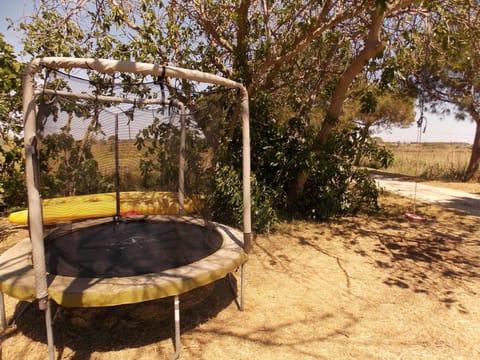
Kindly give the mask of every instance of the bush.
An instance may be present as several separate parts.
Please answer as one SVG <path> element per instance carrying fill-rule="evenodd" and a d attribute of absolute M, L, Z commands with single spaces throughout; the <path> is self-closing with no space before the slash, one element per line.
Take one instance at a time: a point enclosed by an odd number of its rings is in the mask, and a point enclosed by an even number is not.
<path fill-rule="evenodd" d="M 243 222 L 243 194 L 241 176 L 234 168 L 224 165 L 215 171 L 214 180 L 214 188 L 211 201 L 212 215 L 215 220 L 222 223 L 239 227 Z M 257 181 L 254 175 L 251 180 L 252 222 L 252 227 L 254 231 L 261 233 L 267 233 L 274 229 L 279 220 L 278 210 L 275 205 L 276 198 L 280 194 L 270 187 Z"/>
<path fill-rule="evenodd" d="M 0 213 L 4 213 L 14 208 L 25 207 L 26 203 L 26 192 L 24 170 L 23 146 L 21 144 L 21 140 L 16 138 L 11 137 L 4 133 L 0 138 Z"/>
<path fill-rule="evenodd" d="M 375 147 L 373 142 L 359 141 L 360 137 L 358 129 L 350 128 L 332 133 L 328 142 L 318 153 L 313 156 L 309 177 L 302 192 L 297 199 L 297 216 L 304 218 L 323 220 L 336 215 L 354 214 L 363 209 L 377 210 L 378 190 L 374 181 L 366 170 L 355 166 L 356 158 L 360 152 L 366 157 L 373 158 L 384 167 L 391 161 L 391 154 L 384 149 Z"/>
<path fill-rule="evenodd" d="M 363 209 L 377 210 L 378 189 L 366 170 L 354 165 L 360 154 L 384 167 L 393 159 L 391 153 L 384 148 L 378 147 L 373 140 L 362 138 L 358 129 L 351 128 L 333 133 L 328 142 L 320 151 L 313 151 L 315 130 L 307 126 L 305 121 L 296 117 L 283 121 L 276 120 L 275 111 L 280 108 L 270 97 L 261 95 L 251 103 L 251 111 L 252 214 L 252 226 L 256 232 L 271 231 L 279 220 L 294 218 L 324 220 L 336 215 L 353 214 Z M 237 129 L 234 139 L 226 144 L 218 154 L 214 193 L 214 215 L 217 220 L 236 226 L 242 223 L 241 213 L 242 207 L 241 184 L 240 129 Z M 299 190 L 297 187 L 297 179 L 305 173 L 306 181 Z"/>

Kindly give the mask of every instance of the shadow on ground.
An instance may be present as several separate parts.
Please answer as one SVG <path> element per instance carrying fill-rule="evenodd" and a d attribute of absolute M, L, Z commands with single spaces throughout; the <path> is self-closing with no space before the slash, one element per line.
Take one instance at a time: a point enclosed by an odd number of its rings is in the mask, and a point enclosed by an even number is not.
<path fill-rule="evenodd" d="M 439 201 L 438 203 L 443 206 L 460 212 L 469 215 L 480 216 L 480 199 L 473 198 L 469 197 L 455 197 L 457 198 L 446 199 L 448 200 Z"/>
<path fill-rule="evenodd" d="M 343 220 L 341 226 L 334 221 L 328 225 L 333 233 L 344 239 L 344 247 L 366 258 L 375 266 L 384 270 L 385 276 L 383 281 L 385 285 L 432 295 L 449 308 L 456 303 L 458 311 L 465 312 L 469 311 L 459 303 L 452 289 L 462 287 L 468 292 L 468 283 L 480 280 L 480 244 L 478 240 L 478 219 L 474 217 L 463 217 L 451 212 L 450 216 L 443 219 L 432 217 L 428 220 L 421 222 L 414 222 L 401 217 L 386 223 L 380 219 L 370 218 L 367 223 L 358 221 L 358 219 L 348 219 L 348 224 Z"/>
<path fill-rule="evenodd" d="M 458 311 L 465 313 L 469 311 L 461 302 L 458 291 L 474 294 L 469 284 L 480 280 L 480 218 L 473 216 L 467 216 L 458 212 L 446 210 L 435 205 L 419 204 L 418 211 L 428 215 L 427 220 L 419 222 L 408 220 L 405 215 L 411 205 L 409 200 L 392 197 L 393 201 L 377 215 L 373 216 L 362 215 L 335 219 L 320 224 L 306 224 L 302 232 L 309 233 L 308 237 L 297 231 L 287 233 L 288 238 L 294 239 L 298 245 L 307 246 L 319 253 L 335 259 L 339 268 L 345 275 L 347 291 L 353 276 L 359 276 L 351 269 L 360 256 L 380 271 L 381 281 L 371 286 L 382 285 L 429 295 L 449 308 L 455 306 Z M 337 243 L 341 243 L 346 251 L 339 250 Z"/>
<path fill-rule="evenodd" d="M 65 348 L 71 348 L 75 355 L 68 357 L 73 360 L 90 359 L 92 352 L 106 352 L 139 347 L 157 343 L 163 340 L 172 339 L 172 345 L 170 349 L 166 348 L 165 352 L 173 353 L 174 326 L 173 315 L 173 298 L 168 298 L 142 303 L 100 308 L 63 308 L 52 303 L 52 313 L 54 313 L 54 335 L 57 358 L 61 360 Z M 212 284 L 180 296 L 181 303 L 181 332 L 187 332 L 206 322 L 230 305 L 233 301 L 233 296 L 228 279 L 224 278 Z M 20 303 L 17 307 L 14 317 L 23 312 L 15 322 L 16 326 L 12 327 L 4 333 L 3 339 L 13 336 L 16 332 L 20 332 L 34 341 L 46 343 L 44 319 L 44 313 L 38 309 L 37 304 L 31 304 L 25 308 L 25 303 Z"/>

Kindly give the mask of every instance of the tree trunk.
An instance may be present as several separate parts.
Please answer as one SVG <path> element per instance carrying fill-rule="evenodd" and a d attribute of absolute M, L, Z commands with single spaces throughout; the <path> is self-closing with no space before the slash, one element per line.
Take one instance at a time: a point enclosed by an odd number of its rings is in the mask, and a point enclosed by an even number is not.
<path fill-rule="evenodd" d="M 98 121 L 98 113 L 99 112 L 95 111 L 85 132 L 81 142 L 78 154 L 77 167 L 78 168 L 80 167 L 81 163 L 83 160 L 83 156 L 85 152 L 87 144 L 91 134 L 95 129 L 96 125 Z"/>
<path fill-rule="evenodd" d="M 466 182 L 470 181 L 478 170 L 480 162 L 480 115 L 473 107 L 468 111 L 476 123 L 476 128 L 474 140 L 472 147 L 471 157 L 463 180 Z"/>
<path fill-rule="evenodd" d="M 288 203 L 291 204 L 295 203 L 297 198 L 299 194 L 303 193 L 304 188 L 309 176 L 309 173 L 305 170 L 300 170 L 296 177 L 295 181 L 290 187 L 288 190 L 287 197 Z"/>
<path fill-rule="evenodd" d="M 357 56 L 342 75 L 339 80 L 334 91 L 325 119 L 319 132 L 316 139 L 316 144 L 314 150 L 317 151 L 326 143 L 329 135 L 336 125 L 339 117 L 343 109 L 343 104 L 346 98 L 348 89 L 358 74 L 361 72 L 368 61 L 379 53 L 385 48 L 385 44 L 380 41 L 383 22 L 385 17 L 385 13 L 381 6 L 377 5 L 372 15 L 372 20 L 368 32 L 364 48 Z M 304 186 L 308 179 L 309 175 L 305 170 L 299 172 L 296 179 L 289 197 L 292 198 L 303 192 Z"/>
<path fill-rule="evenodd" d="M 364 48 L 356 57 L 341 76 L 336 86 L 325 118 L 316 140 L 317 146 L 320 147 L 325 144 L 331 132 L 338 123 L 338 119 L 343 109 L 343 105 L 346 98 L 348 89 L 356 77 L 364 68 L 367 62 L 385 49 L 385 44 L 381 42 L 381 34 L 383 22 L 385 17 L 385 12 L 378 4 L 372 15 L 372 18 Z"/>
<path fill-rule="evenodd" d="M 68 115 L 67 122 L 64 128 L 64 133 L 66 134 L 70 134 L 72 121 L 73 121 L 73 112 L 69 112 Z"/>

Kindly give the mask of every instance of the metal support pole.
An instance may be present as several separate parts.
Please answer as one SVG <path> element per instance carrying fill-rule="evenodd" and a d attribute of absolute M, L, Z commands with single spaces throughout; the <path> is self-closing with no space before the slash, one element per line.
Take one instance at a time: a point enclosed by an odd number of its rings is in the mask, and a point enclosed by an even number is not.
<path fill-rule="evenodd" d="M 234 275 L 231 273 L 228 274 L 228 281 L 233 294 L 235 302 L 239 310 L 242 311 L 244 310 L 244 306 L 245 300 L 244 302 L 245 288 L 245 271 L 246 263 L 245 263 L 241 265 L 240 286 L 240 297 L 237 289 L 236 284 L 234 280 Z"/>
<path fill-rule="evenodd" d="M 245 296 L 245 277 L 246 267 L 246 263 L 243 263 L 241 267 L 241 289 L 240 306 L 240 310 L 243 311 L 245 302 L 244 300 Z"/>
<path fill-rule="evenodd" d="M 6 315 L 5 308 L 4 295 L 2 291 L 0 291 L 0 315 L 2 327 L 5 330 L 7 326 Z"/>
<path fill-rule="evenodd" d="M 115 181 L 116 203 L 116 219 L 120 219 L 121 214 L 120 213 L 120 177 L 119 170 L 120 172 L 119 155 L 119 118 L 118 114 L 115 114 L 115 133 L 114 142 L 115 148 L 114 146 L 115 166 Z"/>
<path fill-rule="evenodd" d="M 252 229 L 251 222 L 251 178 L 250 139 L 249 116 L 249 103 L 248 94 L 246 88 L 241 87 L 241 108 L 242 130 L 242 163 L 243 173 L 242 177 L 243 197 L 243 217 L 244 249 L 246 253 L 250 252 L 252 246 L 251 241 L 251 235 Z"/>
<path fill-rule="evenodd" d="M 232 273 L 228 273 L 227 277 L 230 288 L 234 297 L 234 300 L 238 308 L 240 309 L 241 305 L 241 301 L 238 296 L 238 292 L 236 287 L 235 278 L 233 274 Z"/>
<path fill-rule="evenodd" d="M 47 299 L 43 299 L 39 301 L 46 301 L 45 316 L 46 331 L 48 348 L 49 358 L 49 360 L 55 360 L 54 340 L 53 336 L 52 321 L 51 306 L 50 301 L 47 297 Z"/>
<path fill-rule="evenodd" d="M 180 342 L 180 303 L 179 296 L 177 295 L 175 296 L 174 297 L 174 315 L 175 337 L 175 352 L 173 356 L 172 360 L 176 360 L 179 358 L 180 352 L 181 343 Z"/>
<path fill-rule="evenodd" d="M 181 216 L 185 215 L 184 203 L 185 201 L 185 183 L 184 174 L 185 170 L 186 134 L 186 129 L 185 108 L 183 104 L 177 101 L 175 105 L 179 107 L 180 111 L 180 120 L 181 126 L 180 133 L 179 168 L 179 184 L 178 191 L 179 211 L 179 215 Z"/>

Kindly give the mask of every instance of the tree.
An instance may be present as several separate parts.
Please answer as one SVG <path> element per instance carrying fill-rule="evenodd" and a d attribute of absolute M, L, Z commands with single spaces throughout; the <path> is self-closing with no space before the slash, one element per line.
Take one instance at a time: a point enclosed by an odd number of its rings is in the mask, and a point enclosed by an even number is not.
<path fill-rule="evenodd" d="M 348 123 L 357 125 L 365 136 L 370 135 L 373 129 L 391 129 L 394 127 L 408 127 L 415 121 L 415 114 L 414 110 L 415 104 L 415 98 L 396 92 L 390 92 L 378 93 L 378 89 L 373 89 L 362 92 L 363 94 L 350 99 L 345 106 L 345 111 L 342 117 L 342 124 L 345 120 Z"/>
<path fill-rule="evenodd" d="M 24 199 L 25 189 L 23 185 L 23 157 L 20 134 L 22 129 L 21 116 L 21 79 L 21 75 L 23 68 L 23 64 L 17 61 L 13 51 L 13 47 L 4 41 L 3 34 L 0 34 L 0 147 L 0 211 L 3 212 L 7 207 L 24 205 Z"/>
<path fill-rule="evenodd" d="M 425 93 L 434 110 L 442 112 L 442 104 L 451 104 L 456 111 L 457 118 L 462 119 L 469 115 L 476 124 L 476 128 L 470 161 L 464 176 L 464 181 L 470 181 L 478 170 L 480 162 L 480 76 L 478 71 L 480 64 L 480 13 L 478 3 L 467 0 L 456 0 L 447 2 L 442 2 L 432 7 L 432 14 L 428 19 L 428 48 L 430 55 L 427 61 L 425 72 L 426 76 Z"/>
<path fill-rule="evenodd" d="M 390 129 L 393 127 L 409 127 L 415 120 L 415 99 L 407 94 L 403 93 L 396 88 L 395 90 L 382 89 L 374 84 L 366 87 L 362 86 L 354 91 L 358 96 L 353 96 L 346 102 L 344 114 L 341 119 L 340 124 L 345 123 L 349 126 L 353 124 L 359 128 L 359 142 L 367 142 L 372 134 L 372 129 Z M 363 155 L 359 152 L 354 163 L 358 166 Z"/>
<path fill-rule="evenodd" d="M 339 49 L 332 41 L 335 37 L 343 43 L 354 44 L 353 53 L 341 76 L 329 107 L 337 109 L 346 96 L 339 94 L 346 90 L 369 60 L 385 47 L 381 35 L 384 18 L 400 16 L 415 0 L 389 0 L 363 1 L 353 0 L 331 1 L 308 1 L 300 5 L 297 1 L 287 0 L 271 3 L 261 0 L 225 1 L 173 1 L 166 3 L 156 0 L 136 0 L 118 2 L 114 0 L 70 2 L 59 3 L 52 0 L 42 0 L 30 22 L 24 22 L 20 27 L 26 32 L 25 51 L 33 56 L 63 55 L 105 57 L 151 61 L 186 67 L 195 67 L 241 81 L 247 86 L 252 99 L 257 91 L 277 89 L 282 83 L 282 78 L 295 62 L 303 51 L 326 45 Z M 342 53 L 324 51 L 329 57 L 315 57 L 305 72 L 324 74 L 325 60 L 334 64 L 338 56 L 345 57 Z M 341 110 L 328 110 L 337 118 Z M 319 76 L 303 78 L 315 82 Z M 298 75 L 304 76 L 304 70 Z"/>
<path fill-rule="evenodd" d="M 385 42 L 382 38 L 384 20 L 389 17 L 395 17 L 399 11 L 405 8 L 416 2 L 407 0 L 403 1 L 399 1 L 377 1 L 370 5 L 365 16 L 366 20 L 361 23 L 365 30 L 361 33 L 365 35 L 361 42 L 361 46 L 358 53 L 353 58 L 339 79 L 332 94 L 330 104 L 326 112 L 325 119 L 317 136 L 318 143 L 322 144 L 326 142 L 329 134 L 338 122 L 340 116 L 342 111 L 344 102 L 348 94 L 348 90 L 355 79 L 364 69 L 366 65 L 369 61 L 382 53 L 386 46 Z"/>
<path fill-rule="evenodd" d="M 297 166 L 289 168 L 285 188 L 294 197 L 303 197 L 302 193 L 312 169 L 326 159 L 341 159 L 352 155 L 347 151 L 338 156 L 331 153 L 336 147 L 329 144 L 330 133 L 335 130 L 350 88 L 364 68 L 385 49 L 384 28 L 386 20 L 401 22 L 420 1 L 408 0 L 375 0 L 307 1 L 285 0 L 274 2 L 263 0 L 222 1 L 182 0 L 166 2 L 155 0 L 118 1 L 114 0 L 69 2 L 42 0 L 32 18 L 19 25 L 25 33 L 25 51 L 33 56 L 62 55 L 104 57 L 171 64 L 189 68 L 193 67 L 212 72 L 243 82 L 248 87 L 253 109 L 265 101 L 264 96 L 271 98 L 266 102 L 282 105 L 269 107 L 269 115 L 251 113 L 255 130 L 265 125 L 267 133 L 281 130 L 280 139 L 297 139 L 288 143 L 299 146 L 286 155 L 299 160 L 288 164 Z M 169 83 L 169 91 L 194 110 L 197 99 L 188 83 L 182 83 L 182 92 Z M 235 144 L 237 124 L 234 116 L 226 132 L 226 143 Z M 258 182 L 269 185 L 262 168 L 258 167 Z M 339 141 L 347 141 L 339 133 L 331 137 Z M 257 149 L 258 157 L 252 162 L 260 161 L 262 149 Z M 351 176 L 345 176 L 342 181 L 352 180 Z M 337 170 L 350 167 L 331 166 Z M 207 144 L 216 143 L 207 138 Z M 273 119 L 277 119 L 279 123 L 273 125 Z M 204 131 L 206 135 L 217 131 Z M 281 146 L 280 142 L 270 146 Z"/>

